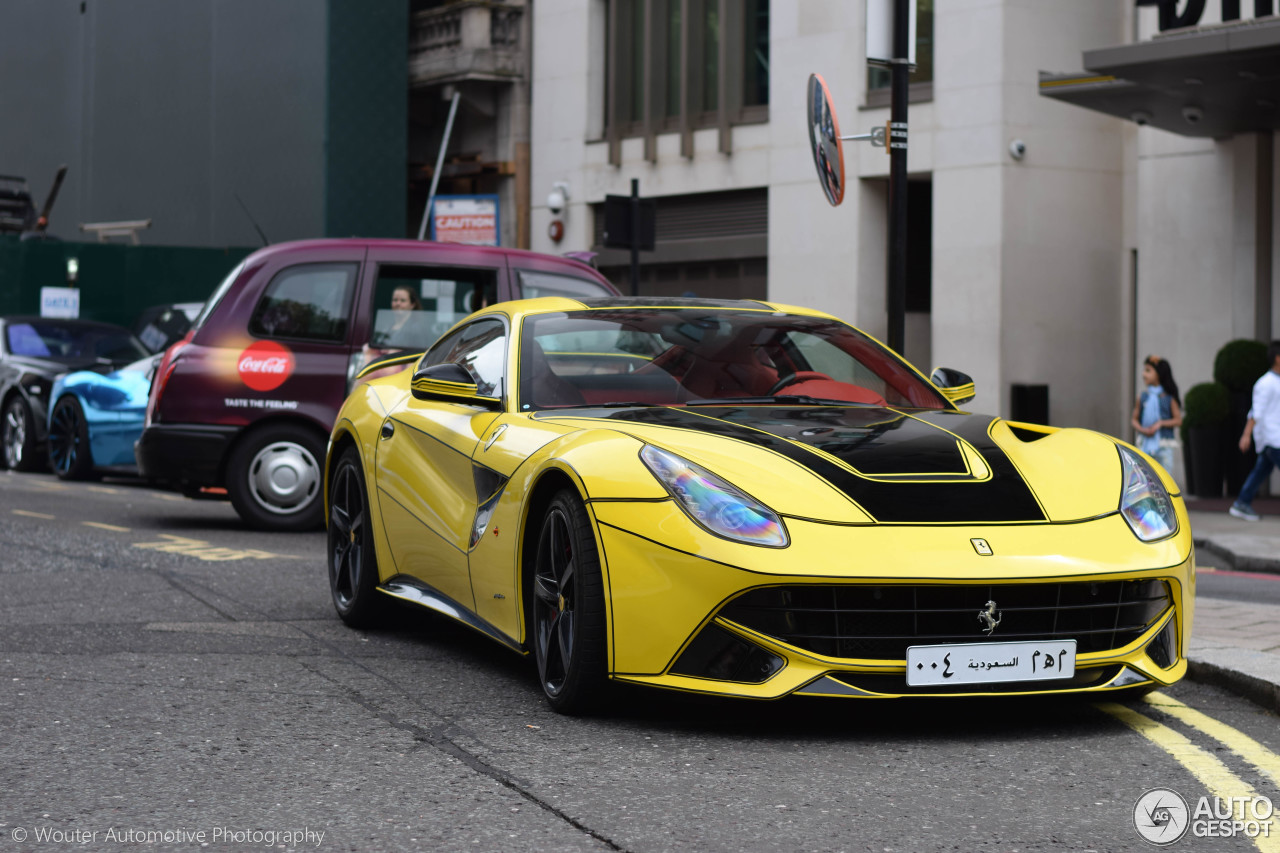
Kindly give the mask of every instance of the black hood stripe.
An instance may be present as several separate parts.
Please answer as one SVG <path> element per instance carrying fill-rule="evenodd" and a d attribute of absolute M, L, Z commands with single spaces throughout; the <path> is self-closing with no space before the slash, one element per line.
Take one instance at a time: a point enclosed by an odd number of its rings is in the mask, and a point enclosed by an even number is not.
<path fill-rule="evenodd" d="M 1045 513 L 1015 465 L 988 434 L 994 418 L 940 410 L 906 412 L 880 407 L 796 407 L 752 406 L 687 409 L 654 407 L 611 410 L 576 410 L 578 416 L 697 431 L 741 441 L 773 451 L 811 470 L 852 499 L 876 521 L 890 523 L 998 523 L 1047 521 Z M 968 478 L 957 438 L 973 446 L 991 471 L 991 478 L 981 482 Z M 828 457 L 833 457 L 865 475 L 861 476 Z"/>

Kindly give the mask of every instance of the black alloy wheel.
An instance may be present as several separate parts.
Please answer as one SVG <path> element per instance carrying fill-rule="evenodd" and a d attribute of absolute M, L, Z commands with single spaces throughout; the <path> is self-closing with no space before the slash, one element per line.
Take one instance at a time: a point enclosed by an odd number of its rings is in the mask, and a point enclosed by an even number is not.
<path fill-rule="evenodd" d="M 377 562 L 371 534 L 367 494 L 359 453 L 353 446 L 342 453 L 333 471 L 329 489 L 328 560 L 332 599 L 339 617 L 350 627 L 366 627 L 376 622 L 386 611 L 386 599 L 377 592 L 378 577 Z"/>
<path fill-rule="evenodd" d="M 93 477 L 93 459 L 89 441 L 87 420 L 78 399 L 69 395 L 59 400 L 51 415 L 48 438 L 49 460 L 56 475 L 62 480 L 83 480 Z"/>
<path fill-rule="evenodd" d="M 532 582 L 532 638 L 540 683 L 551 706 L 560 713 L 579 714 L 596 709 L 603 700 L 606 684 L 604 599 L 598 553 L 587 512 L 577 493 L 567 489 L 555 494 L 543 519 L 535 554 L 535 567 Z"/>
<path fill-rule="evenodd" d="M 19 396 L 14 396 L 5 407 L 0 425 L 0 441 L 3 445 L 3 458 L 6 467 L 12 470 L 23 471 L 35 471 L 39 464 L 36 458 L 36 431 L 34 419 L 27 403 Z"/>

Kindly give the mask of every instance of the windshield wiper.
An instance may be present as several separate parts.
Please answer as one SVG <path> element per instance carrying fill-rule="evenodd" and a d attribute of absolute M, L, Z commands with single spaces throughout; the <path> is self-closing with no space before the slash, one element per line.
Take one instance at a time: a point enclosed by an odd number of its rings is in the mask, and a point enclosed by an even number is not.
<path fill-rule="evenodd" d="M 685 406 L 725 406 L 779 403 L 786 404 L 815 405 L 866 406 L 873 404 L 861 403 L 844 400 L 817 398 L 806 395 L 768 395 L 762 396 L 737 397 L 729 398 L 711 398 L 688 401 Z"/>

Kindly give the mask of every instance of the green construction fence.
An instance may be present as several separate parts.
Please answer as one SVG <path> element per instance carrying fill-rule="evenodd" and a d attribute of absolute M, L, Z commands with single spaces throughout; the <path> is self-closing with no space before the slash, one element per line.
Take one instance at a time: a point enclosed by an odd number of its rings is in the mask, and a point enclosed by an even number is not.
<path fill-rule="evenodd" d="M 68 287 L 68 258 L 78 259 L 77 287 L 80 291 L 80 317 L 130 326 L 144 308 L 157 304 L 204 301 L 229 271 L 255 249 L 242 247 L 214 248 L 155 246 L 29 240 L 23 241 L 14 236 L 0 236 L 0 314 L 39 314 L 42 287 Z"/>

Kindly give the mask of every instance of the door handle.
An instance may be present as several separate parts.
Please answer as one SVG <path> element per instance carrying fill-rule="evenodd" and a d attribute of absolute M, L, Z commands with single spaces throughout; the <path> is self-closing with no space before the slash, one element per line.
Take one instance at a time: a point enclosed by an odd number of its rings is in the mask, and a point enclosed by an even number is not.
<path fill-rule="evenodd" d="M 381 426 L 380 435 L 382 439 L 388 439 L 392 437 L 395 431 L 394 422 L 390 419 L 386 419 Z"/>
<path fill-rule="evenodd" d="M 484 446 L 484 450 L 487 451 L 507 429 L 507 425 L 504 424 L 497 427 L 487 440 Z"/>

